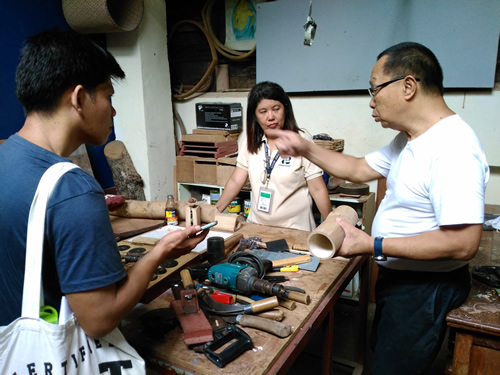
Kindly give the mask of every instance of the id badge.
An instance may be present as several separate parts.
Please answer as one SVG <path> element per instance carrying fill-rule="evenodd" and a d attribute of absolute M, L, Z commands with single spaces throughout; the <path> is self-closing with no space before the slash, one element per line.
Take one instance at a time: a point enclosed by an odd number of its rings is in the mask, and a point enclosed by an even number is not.
<path fill-rule="evenodd" d="M 273 190 L 261 186 L 259 192 L 258 200 L 257 205 L 257 209 L 260 211 L 268 213 L 271 211 L 274 192 Z"/>

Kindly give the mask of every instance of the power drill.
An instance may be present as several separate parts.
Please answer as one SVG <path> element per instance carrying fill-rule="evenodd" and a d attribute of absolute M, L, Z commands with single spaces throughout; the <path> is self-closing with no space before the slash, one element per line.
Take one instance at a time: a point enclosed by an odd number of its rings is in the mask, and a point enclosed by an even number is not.
<path fill-rule="evenodd" d="M 219 287 L 229 289 L 235 292 L 243 294 L 250 294 L 255 292 L 270 296 L 276 296 L 294 300 L 305 303 L 304 298 L 309 298 L 301 293 L 289 291 L 282 285 L 258 278 L 258 273 L 256 269 L 247 265 L 243 265 L 236 263 L 221 263 L 210 267 L 208 271 L 208 280 L 213 284 Z"/>

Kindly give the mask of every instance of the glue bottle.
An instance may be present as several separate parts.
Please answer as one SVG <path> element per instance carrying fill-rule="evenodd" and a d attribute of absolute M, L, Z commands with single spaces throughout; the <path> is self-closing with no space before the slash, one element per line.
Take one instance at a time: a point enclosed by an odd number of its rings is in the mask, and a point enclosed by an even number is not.
<path fill-rule="evenodd" d="M 166 206 L 165 211 L 165 218 L 167 222 L 167 225 L 178 225 L 178 219 L 175 201 L 174 200 L 173 195 L 169 194 L 167 198 Z"/>

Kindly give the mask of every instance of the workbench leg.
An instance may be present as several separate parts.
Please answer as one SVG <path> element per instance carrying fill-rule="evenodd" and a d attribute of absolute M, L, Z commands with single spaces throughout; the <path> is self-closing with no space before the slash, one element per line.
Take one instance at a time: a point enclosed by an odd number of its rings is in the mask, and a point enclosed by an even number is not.
<path fill-rule="evenodd" d="M 359 349 L 358 356 L 357 360 L 359 364 L 364 365 L 365 351 L 366 343 L 368 339 L 367 336 L 367 322 L 368 302 L 369 296 L 370 274 L 370 259 L 366 259 L 359 271 L 360 283 L 359 304 L 360 312 L 359 331 L 358 335 Z"/>
<path fill-rule="evenodd" d="M 333 343 L 334 321 L 334 308 L 332 307 L 326 318 L 323 322 L 323 342 L 322 363 L 323 375 L 331 375 L 332 371 L 333 351 Z"/>
<path fill-rule="evenodd" d="M 473 339 L 472 335 L 463 333 L 457 330 L 455 341 L 455 345 L 453 359 L 453 366 L 452 375 L 465 375 L 469 374 L 469 369 L 471 352 L 472 348 Z"/>

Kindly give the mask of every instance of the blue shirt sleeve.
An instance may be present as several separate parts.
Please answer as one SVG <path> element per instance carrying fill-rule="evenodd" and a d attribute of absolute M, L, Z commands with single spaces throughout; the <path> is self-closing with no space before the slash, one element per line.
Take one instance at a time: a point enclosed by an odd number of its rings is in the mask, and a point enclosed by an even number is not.
<path fill-rule="evenodd" d="M 102 189 L 95 179 L 82 170 L 76 170 L 67 173 L 59 182 L 49 203 L 47 214 L 46 237 L 48 241 L 47 245 L 51 247 L 55 255 L 58 279 L 63 294 L 91 290 L 107 286 L 117 282 L 126 277 L 126 272 L 123 266 L 111 225 L 108 211 Z"/>

